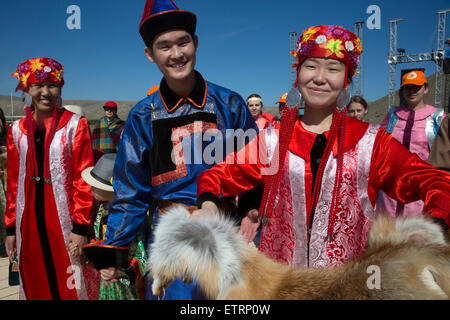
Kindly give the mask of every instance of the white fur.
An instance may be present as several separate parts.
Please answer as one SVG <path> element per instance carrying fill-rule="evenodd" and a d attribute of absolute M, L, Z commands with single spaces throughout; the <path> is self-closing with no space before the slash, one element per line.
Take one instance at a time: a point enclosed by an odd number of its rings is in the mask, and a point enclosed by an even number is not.
<path fill-rule="evenodd" d="M 440 226 L 434 223 L 423 218 L 410 218 L 406 219 L 400 219 L 396 221 L 396 225 L 397 231 L 405 235 L 405 239 L 409 239 L 415 235 L 419 235 L 423 237 L 427 243 L 442 244 L 446 243 L 442 232 Z"/>
<path fill-rule="evenodd" d="M 238 235 L 238 229 L 231 221 L 222 215 L 198 218 L 191 218 L 188 211 L 182 206 L 174 206 L 161 216 L 155 230 L 154 241 L 149 250 L 149 268 L 154 280 L 152 288 L 154 293 L 164 280 L 159 278 L 159 274 L 164 274 L 164 270 L 172 268 L 179 268 L 183 264 L 187 270 L 175 270 L 193 278 L 203 272 L 208 272 L 208 268 L 219 267 L 218 273 L 219 299 L 224 298 L 230 287 L 241 281 L 241 260 L 242 252 L 246 245 L 244 239 Z"/>
<path fill-rule="evenodd" d="M 189 278 L 198 278 L 200 283 L 208 283 L 208 287 L 212 292 L 210 296 L 220 299 L 226 298 L 230 289 L 241 285 L 246 286 L 242 277 L 243 257 L 250 252 L 248 245 L 239 233 L 236 225 L 229 219 L 220 214 L 195 218 L 191 218 L 188 211 L 183 206 L 175 206 L 170 209 L 161 217 L 155 229 L 154 241 L 149 250 L 149 268 L 154 280 L 152 288 L 154 294 L 160 293 L 160 289 L 164 287 L 180 275 Z M 392 220 L 387 217 L 379 217 L 374 224 L 369 236 L 369 245 L 380 246 L 388 244 L 395 246 L 419 242 L 419 246 L 429 245 L 447 246 L 440 226 L 423 217 Z M 448 298 L 448 285 L 439 286 L 439 282 L 446 283 L 439 279 L 442 274 L 438 263 L 436 269 L 429 264 L 418 274 L 421 282 L 438 296 L 444 298 Z"/>
<path fill-rule="evenodd" d="M 434 291 L 444 299 L 448 299 L 449 298 L 438 284 L 434 278 L 433 273 L 437 273 L 437 271 L 431 266 L 427 265 L 423 270 L 421 274 L 420 273 L 420 278 L 426 286 L 430 289 Z"/>

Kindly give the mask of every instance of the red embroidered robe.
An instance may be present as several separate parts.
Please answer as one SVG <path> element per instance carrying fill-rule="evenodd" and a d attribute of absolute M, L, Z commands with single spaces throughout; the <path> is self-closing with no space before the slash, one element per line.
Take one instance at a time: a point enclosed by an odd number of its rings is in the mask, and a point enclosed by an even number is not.
<path fill-rule="evenodd" d="M 378 190 L 381 189 L 391 196 L 405 202 L 422 199 L 425 203 L 425 210 L 432 216 L 442 218 L 449 224 L 450 192 L 450 174 L 440 171 L 424 162 L 416 155 L 411 153 L 383 129 L 346 116 L 346 131 L 343 167 L 343 183 L 338 199 L 338 210 L 333 232 L 336 236 L 330 241 L 326 241 L 329 215 L 337 163 L 337 142 L 333 147 L 324 172 L 319 198 L 312 224 L 309 243 L 307 236 L 311 208 L 312 178 L 310 163 L 310 152 L 317 134 L 306 131 L 299 120 L 296 123 L 289 147 L 272 217 L 263 228 L 260 243 L 260 250 L 275 259 L 297 267 L 329 267 L 341 264 L 350 258 L 358 256 L 365 248 L 371 221 L 376 215 L 375 205 Z M 242 150 L 229 156 L 226 161 L 202 173 L 198 179 L 198 195 L 205 193 L 228 195 L 239 194 L 264 181 L 267 175 L 275 173 L 278 168 L 271 168 L 270 161 L 278 142 L 277 132 L 272 127 L 263 131 Z"/>
<path fill-rule="evenodd" d="M 93 166 L 90 131 L 88 122 L 85 118 L 64 110 L 50 146 L 50 173 L 52 184 L 44 183 L 44 192 L 45 232 L 50 246 L 51 258 L 56 277 L 60 299 L 86 299 L 86 288 L 80 259 L 70 256 L 66 248 L 66 243 L 74 223 L 84 226 L 88 226 L 91 220 L 89 216 L 93 201 L 93 197 L 89 185 L 81 178 L 81 173 L 85 168 Z M 17 248 L 17 254 L 19 258 L 20 278 L 20 289 L 19 293 L 21 299 L 52 299 L 47 273 L 49 260 L 44 261 L 44 255 L 41 243 L 41 236 L 38 231 L 35 204 L 35 184 L 30 178 L 30 168 L 26 158 L 28 148 L 27 133 L 25 126 L 25 118 L 14 122 L 8 133 L 7 142 L 7 167 L 8 173 L 7 206 L 5 216 L 5 224 L 7 228 L 15 227 Z M 51 118 L 45 120 L 46 137 L 50 130 Z"/>

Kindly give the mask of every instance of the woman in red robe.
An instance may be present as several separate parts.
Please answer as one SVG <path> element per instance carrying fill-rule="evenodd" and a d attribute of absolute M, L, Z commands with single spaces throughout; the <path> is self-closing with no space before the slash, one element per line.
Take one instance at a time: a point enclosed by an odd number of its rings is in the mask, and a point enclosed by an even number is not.
<path fill-rule="evenodd" d="M 43 57 L 27 60 L 20 64 L 14 74 L 20 82 L 17 88 L 32 96 L 32 105 L 26 108 L 26 117 L 14 122 L 9 130 L 7 138 L 7 207 L 5 217 L 7 232 L 6 248 L 10 259 L 18 256 L 20 276 L 20 289 L 19 294 L 21 299 L 55 299 L 86 299 L 86 285 L 83 275 L 83 267 L 80 261 L 80 251 L 69 252 L 67 248 L 70 242 L 74 242 L 80 249 L 86 241 L 90 220 L 89 215 L 93 201 L 93 197 L 89 185 L 81 178 L 81 171 L 93 165 L 89 122 L 83 117 L 61 108 L 61 89 L 64 84 L 62 65 L 50 58 Z"/>
<path fill-rule="evenodd" d="M 450 174 L 436 169 L 411 153 L 383 129 L 347 116 L 345 108 L 349 99 L 347 89 L 358 64 L 358 59 L 362 51 L 360 40 L 352 33 L 342 27 L 321 25 L 304 31 L 293 54 L 297 57 L 297 86 L 305 104 L 305 114 L 296 120 L 296 108 L 285 107 L 279 133 L 271 128 L 265 129 L 244 148 L 228 157 L 225 161 L 202 173 L 198 178 L 198 206 L 202 209 L 192 214 L 196 216 L 216 209 L 219 197 L 243 193 L 259 183 L 264 183 L 265 189 L 260 211 L 256 205 L 241 222 L 241 232 L 250 242 L 254 237 L 261 221 L 263 225 L 259 249 L 276 260 L 298 267 L 333 267 L 361 254 L 365 250 L 368 233 L 373 219 L 378 213 L 375 207 L 378 190 L 383 190 L 390 196 L 403 202 L 409 202 L 421 199 L 425 202 L 425 214 L 432 216 L 445 229 L 450 223 Z"/>

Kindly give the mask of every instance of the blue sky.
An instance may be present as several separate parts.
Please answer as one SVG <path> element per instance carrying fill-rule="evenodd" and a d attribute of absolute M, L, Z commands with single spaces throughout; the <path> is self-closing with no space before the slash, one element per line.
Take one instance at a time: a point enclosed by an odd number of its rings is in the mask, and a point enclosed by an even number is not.
<path fill-rule="evenodd" d="M 207 80 L 236 91 L 245 98 L 255 92 L 261 95 L 265 105 L 273 105 L 280 95 L 289 89 L 289 32 L 294 31 L 298 33 L 312 25 L 327 24 L 337 24 L 353 31 L 355 21 L 366 21 L 371 16 L 366 11 L 370 5 L 379 5 L 381 16 L 380 29 L 369 30 L 365 25 L 363 32 L 363 94 L 367 100 L 376 100 L 388 93 L 388 80 L 389 20 L 395 18 L 405 18 L 398 26 L 398 47 L 405 48 L 408 53 L 418 53 L 429 52 L 437 47 L 437 11 L 450 8 L 450 0 L 414 1 L 396 0 L 369 1 L 325 0 L 315 1 L 293 0 L 234 0 L 222 1 L 200 0 L 174 0 L 181 9 L 192 11 L 198 16 L 197 33 L 199 37 L 199 48 L 196 68 Z M 148 61 L 144 54 L 144 44 L 138 32 L 138 27 L 146 0 L 40 0 L 1 0 L 0 5 L 0 94 L 9 95 L 15 88 L 17 81 L 9 76 L 20 62 L 32 57 L 45 56 L 51 57 L 64 64 L 66 84 L 63 89 L 63 99 L 128 100 L 141 100 L 152 85 L 159 85 L 161 74 L 155 65 Z M 65 24 L 70 15 L 66 11 L 70 5 L 78 5 L 81 10 L 81 30 L 69 30 Z M 400 80 L 400 68 L 425 67 L 427 76 L 436 72 L 434 63 L 428 62 L 423 64 L 397 65 L 397 87 Z M 450 38 L 450 12 L 447 16 L 446 38 Z"/>

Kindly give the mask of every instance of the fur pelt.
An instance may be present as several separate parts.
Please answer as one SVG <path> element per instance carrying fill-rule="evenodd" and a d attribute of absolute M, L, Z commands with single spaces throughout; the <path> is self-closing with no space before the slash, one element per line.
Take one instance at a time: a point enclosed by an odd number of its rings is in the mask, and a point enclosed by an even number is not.
<path fill-rule="evenodd" d="M 154 294 L 160 296 L 168 285 L 180 275 L 189 280 L 196 278 L 199 285 L 208 297 L 214 299 L 450 299 L 450 246 L 445 240 L 440 227 L 427 218 L 392 219 L 384 216 L 375 219 L 369 236 L 367 250 L 363 255 L 338 267 L 330 269 L 295 269 L 270 259 L 262 253 L 252 244 L 247 244 L 238 232 L 234 223 L 221 215 L 216 215 L 192 219 L 187 211 L 181 206 L 172 207 L 162 218 L 156 227 L 154 241 L 149 251 L 149 263 L 150 273 L 154 280 L 152 288 Z M 378 269 L 379 285 L 371 284 L 371 278 Z"/>

